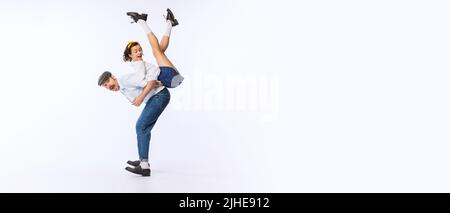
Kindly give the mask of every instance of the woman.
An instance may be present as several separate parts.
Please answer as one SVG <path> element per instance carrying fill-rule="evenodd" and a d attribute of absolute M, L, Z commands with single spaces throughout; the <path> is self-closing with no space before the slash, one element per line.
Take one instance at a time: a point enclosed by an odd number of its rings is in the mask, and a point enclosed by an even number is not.
<path fill-rule="evenodd" d="M 158 44 L 158 40 L 146 23 L 147 18 L 148 14 L 139 14 L 135 12 L 128 12 L 127 14 L 137 23 L 141 25 L 146 33 L 151 45 L 153 54 L 158 64 L 160 71 L 158 78 L 162 83 L 165 87 L 174 88 L 181 84 L 184 79 L 178 72 L 177 70 L 167 57 L 164 54 L 168 47 L 170 38 L 171 31 L 172 27 L 176 26 L 179 24 L 177 20 L 170 9 L 167 9 L 167 15 L 165 16 L 167 24 L 167 28 L 165 33 L 161 40 L 161 44 Z M 150 69 L 155 69 L 156 67 L 148 62 L 144 62 L 142 58 L 143 54 L 142 48 L 138 42 L 132 41 L 127 44 L 122 57 L 125 62 L 132 62 L 131 64 L 135 70 L 138 69 L 144 69 L 147 71 Z"/>

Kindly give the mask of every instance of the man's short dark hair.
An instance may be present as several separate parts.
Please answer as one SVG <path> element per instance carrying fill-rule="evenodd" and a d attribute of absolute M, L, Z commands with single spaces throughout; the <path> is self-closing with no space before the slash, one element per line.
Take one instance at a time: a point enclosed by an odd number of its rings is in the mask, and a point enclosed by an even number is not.
<path fill-rule="evenodd" d="M 100 86 L 104 84 L 112 75 L 111 72 L 107 71 L 105 71 L 105 72 L 101 74 L 98 80 L 98 85 Z"/>

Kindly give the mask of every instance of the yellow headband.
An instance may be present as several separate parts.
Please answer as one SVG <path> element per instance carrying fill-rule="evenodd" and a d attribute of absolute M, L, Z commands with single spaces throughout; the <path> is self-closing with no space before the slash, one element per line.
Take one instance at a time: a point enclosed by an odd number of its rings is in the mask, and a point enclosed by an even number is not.
<path fill-rule="evenodd" d="M 129 49 L 132 44 L 137 42 L 135 41 L 130 41 L 127 46 L 127 49 Z"/>

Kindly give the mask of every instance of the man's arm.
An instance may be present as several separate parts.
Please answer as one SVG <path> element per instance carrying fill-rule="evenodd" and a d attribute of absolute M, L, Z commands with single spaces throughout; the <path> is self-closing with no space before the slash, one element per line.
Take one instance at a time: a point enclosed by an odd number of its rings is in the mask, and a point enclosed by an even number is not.
<path fill-rule="evenodd" d="M 136 97 L 132 103 L 132 104 L 136 106 L 140 106 L 142 103 L 144 99 L 148 94 L 150 91 L 163 85 L 162 84 L 160 81 L 154 80 L 149 80 L 146 85 L 143 89 L 143 90 L 140 95 Z"/>

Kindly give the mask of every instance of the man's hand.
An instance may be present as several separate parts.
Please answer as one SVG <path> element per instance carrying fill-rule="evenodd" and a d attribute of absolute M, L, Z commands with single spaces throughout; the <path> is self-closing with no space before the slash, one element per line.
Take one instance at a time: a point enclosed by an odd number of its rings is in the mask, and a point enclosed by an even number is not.
<path fill-rule="evenodd" d="M 143 97 L 139 96 L 138 96 L 133 100 L 132 105 L 133 105 L 137 107 L 139 107 L 142 103 L 144 99 Z"/>
<path fill-rule="evenodd" d="M 151 90 L 157 88 L 161 86 L 163 86 L 161 81 L 157 81 L 158 80 L 154 81 L 149 81 L 145 87 L 144 88 L 141 94 L 134 99 L 132 103 L 133 105 L 138 107 L 139 106 L 141 105 L 143 101 L 146 96 L 150 91 Z"/>

